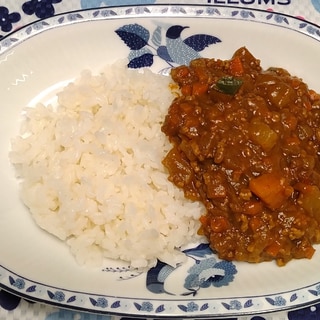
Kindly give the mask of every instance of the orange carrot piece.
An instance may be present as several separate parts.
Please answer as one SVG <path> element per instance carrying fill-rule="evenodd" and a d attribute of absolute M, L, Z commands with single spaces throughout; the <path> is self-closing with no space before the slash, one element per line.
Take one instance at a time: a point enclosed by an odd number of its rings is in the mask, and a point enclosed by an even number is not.
<path fill-rule="evenodd" d="M 249 223 L 250 227 L 254 232 L 256 231 L 264 224 L 260 217 L 254 216 L 250 219 Z"/>
<path fill-rule="evenodd" d="M 208 88 L 208 84 L 204 83 L 196 82 L 193 85 L 192 90 L 192 94 L 196 96 L 202 95 L 207 92 Z"/>
<path fill-rule="evenodd" d="M 206 215 L 202 215 L 201 217 L 200 215 L 199 221 L 200 221 L 202 225 L 206 226 L 207 224 L 208 219 Z"/>
<path fill-rule="evenodd" d="M 180 78 L 187 78 L 189 76 L 190 72 L 188 67 L 186 66 L 181 66 L 175 69 L 175 70 L 177 73 L 177 77 Z"/>
<path fill-rule="evenodd" d="M 303 106 L 306 110 L 310 111 L 312 108 L 312 104 L 310 100 L 307 96 L 306 97 L 305 95 L 301 97 Z"/>
<path fill-rule="evenodd" d="M 190 96 L 192 93 L 192 86 L 190 85 L 184 85 L 181 87 L 181 91 L 182 95 L 186 96 Z"/>
<path fill-rule="evenodd" d="M 262 212 L 262 203 L 260 201 L 256 201 L 252 200 L 244 203 L 243 208 L 244 213 L 251 216 L 256 215 Z"/>
<path fill-rule="evenodd" d="M 276 241 L 275 241 L 265 249 L 265 252 L 272 257 L 275 258 L 279 252 L 280 248 L 281 248 L 280 244 Z"/>
<path fill-rule="evenodd" d="M 320 100 L 320 94 L 319 94 L 315 91 L 311 89 L 309 91 L 310 98 L 313 102 L 317 100 Z"/>
<path fill-rule="evenodd" d="M 284 179 L 280 175 L 273 173 L 267 173 L 253 179 L 249 182 L 249 186 L 250 190 L 264 202 L 268 207 L 272 209 L 276 209 L 280 207 L 293 192 L 293 188 L 286 183 Z"/>
<path fill-rule="evenodd" d="M 222 232 L 227 230 L 229 225 L 228 219 L 222 216 L 216 216 L 218 217 L 213 217 L 211 220 L 210 226 L 212 231 L 215 232 Z"/>
<path fill-rule="evenodd" d="M 235 76 L 239 76 L 243 74 L 244 72 L 244 70 L 242 62 L 240 58 L 241 57 L 236 57 L 231 60 L 230 61 L 229 70 L 231 74 L 231 75 Z"/>
<path fill-rule="evenodd" d="M 313 247 L 309 247 L 305 249 L 305 256 L 307 259 L 311 259 L 315 252 L 315 249 Z"/>

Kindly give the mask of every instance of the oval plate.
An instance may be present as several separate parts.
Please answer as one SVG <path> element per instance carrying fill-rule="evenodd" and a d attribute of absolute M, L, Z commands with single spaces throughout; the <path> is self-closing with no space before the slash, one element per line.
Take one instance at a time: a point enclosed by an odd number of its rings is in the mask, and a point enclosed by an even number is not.
<path fill-rule="evenodd" d="M 38 228 L 19 200 L 18 183 L 8 159 L 11 137 L 17 134 L 22 107 L 33 104 L 39 101 L 46 103 L 54 98 L 56 92 L 69 81 L 80 74 L 81 70 L 89 68 L 97 73 L 103 66 L 120 58 L 127 58 L 131 66 L 138 67 L 149 66 L 153 71 L 167 74 L 171 67 L 182 63 L 189 52 L 170 52 L 166 35 L 167 28 L 177 25 L 188 26 L 177 39 L 184 39 L 190 36 L 202 34 L 200 44 L 197 48 L 200 56 L 228 59 L 237 48 L 245 46 L 262 61 L 263 67 L 280 66 L 301 77 L 316 91 L 320 91 L 319 77 L 320 71 L 320 28 L 306 21 L 271 12 L 220 6 L 177 6 L 152 5 L 132 7 L 104 8 L 68 13 L 34 23 L 4 38 L 0 43 L 0 94 L 2 105 L 2 114 L 0 126 L 0 184 L 2 199 L 0 206 L 0 287 L 32 300 L 67 308 L 100 313 L 123 314 L 154 317 L 219 317 L 251 314 L 285 310 L 311 304 L 320 300 L 320 279 L 318 273 L 320 266 L 320 254 L 318 250 L 312 260 L 293 261 L 283 268 L 277 267 L 273 262 L 258 264 L 222 262 L 209 250 L 207 244 L 193 244 L 185 253 L 189 260 L 183 265 L 174 269 L 159 262 L 157 266 L 144 273 L 131 269 L 119 261 L 105 261 L 103 268 L 87 268 L 78 266 L 69 252 L 67 246 Z"/>

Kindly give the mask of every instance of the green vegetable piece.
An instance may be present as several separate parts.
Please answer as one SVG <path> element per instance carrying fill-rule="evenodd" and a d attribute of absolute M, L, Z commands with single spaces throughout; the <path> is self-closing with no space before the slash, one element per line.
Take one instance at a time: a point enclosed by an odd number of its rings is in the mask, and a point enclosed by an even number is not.
<path fill-rule="evenodd" d="M 241 86 L 242 86 L 243 82 L 241 79 L 232 77 L 233 76 L 226 76 L 219 79 L 218 80 L 216 84 L 216 86 L 218 90 L 219 91 L 226 94 L 233 95 L 237 93 Z"/>

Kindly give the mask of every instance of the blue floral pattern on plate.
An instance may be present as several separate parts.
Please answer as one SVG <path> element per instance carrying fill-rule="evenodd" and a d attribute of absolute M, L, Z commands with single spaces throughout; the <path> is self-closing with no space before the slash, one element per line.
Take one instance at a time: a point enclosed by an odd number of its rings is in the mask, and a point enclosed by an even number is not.
<path fill-rule="evenodd" d="M 182 38 L 182 33 L 184 29 L 189 28 L 188 26 L 174 25 L 170 26 L 164 30 L 162 26 L 158 25 L 152 33 L 144 27 L 138 24 L 129 24 L 121 27 L 116 30 L 117 34 L 130 49 L 130 53 L 128 57 L 129 62 L 128 65 L 129 68 L 137 68 L 150 67 L 153 65 L 154 57 L 158 57 L 163 60 L 171 67 L 175 65 L 189 64 L 191 60 L 202 57 L 199 53 L 207 47 L 212 44 L 220 43 L 221 41 L 218 37 L 206 34 L 195 34 L 185 39 Z"/>
<path fill-rule="evenodd" d="M 47 316 L 43 315 L 44 316 L 43 320 L 72 320 L 76 319 L 83 320 L 112 320 L 115 318 L 109 315 L 91 314 L 85 313 L 68 310 L 61 309 L 61 310 L 58 309 L 53 311 L 47 311 Z M 298 310 L 288 311 L 286 319 L 289 320 L 314 320 L 319 319 L 320 315 L 320 305 L 314 305 L 316 306 L 306 307 Z M 21 301 L 21 298 L 17 296 L 7 292 L 0 290 L 0 306 L 6 310 L 11 311 L 18 307 Z M 199 308 L 198 304 L 192 303 L 185 305 L 181 305 L 182 309 L 186 309 L 189 311 Z M 268 315 L 264 316 L 252 316 L 246 317 L 246 320 L 269 320 L 269 316 Z M 145 303 L 140 305 L 138 303 L 136 307 L 142 309 L 149 309 L 153 307 L 149 303 Z M 133 318 L 123 317 L 120 317 L 116 320 L 132 320 Z M 241 317 L 234 318 L 225 318 L 225 320 L 239 320 L 244 319 Z M 135 318 L 133 319 L 138 320 L 145 320 L 145 318 Z M 32 303 L 29 300 L 28 303 Z M 275 315 L 276 319 L 278 317 Z M 236 303 L 233 304 L 236 306 Z"/>
<path fill-rule="evenodd" d="M 128 8 L 124 7 L 116 8 L 99 8 L 91 10 L 69 13 L 36 22 L 30 26 L 17 31 L 13 34 L 8 34 L 0 44 L 0 53 L 23 40 L 27 36 L 34 35 L 43 30 L 49 29 L 53 26 L 61 25 L 95 19 L 105 19 L 109 17 L 124 16 L 128 17 L 137 15 L 150 16 L 157 14 L 165 14 L 171 16 L 182 16 L 206 17 L 224 19 L 229 19 L 250 20 L 278 25 L 309 35 L 317 39 L 320 39 L 320 32 L 319 27 L 307 21 L 273 12 L 250 9 L 238 9 L 230 7 L 198 6 L 190 6 L 187 11 L 185 7 L 176 5 L 172 6 L 149 6 L 146 5 L 142 6 Z M 152 39 L 158 47 L 156 53 L 150 53 L 146 47 L 146 44 L 139 49 L 134 49 L 130 48 L 131 42 L 128 37 L 130 33 L 137 38 L 144 33 L 137 27 L 133 27 L 133 31 L 127 30 L 129 27 L 125 25 L 116 32 L 122 35 L 127 44 L 131 50 L 129 59 L 134 63 L 138 63 L 136 67 L 143 64 L 150 64 L 149 59 L 153 56 L 157 55 L 168 63 L 178 59 L 174 48 L 169 54 L 170 46 L 168 40 L 166 45 L 162 46 L 157 42 L 156 38 Z M 14 12 L 10 13 L 3 9 L 3 17 L 0 21 L 0 27 L 10 28 L 10 20 L 8 23 L 8 15 L 12 20 L 11 24 L 19 18 Z M 204 47 L 198 47 L 198 51 L 214 43 L 218 43 L 220 39 L 211 35 L 206 39 L 204 39 L 206 35 L 197 35 L 201 43 Z M 152 31 L 155 36 L 160 33 L 158 29 Z M 145 54 L 142 62 L 138 62 L 138 58 Z M 192 42 L 196 39 L 195 38 L 187 44 L 192 47 Z M 0 18 L 1 16 L 1 9 L 6 7 L 0 7 Z M 181 35 L 175 31 L 176 36 Z M 176 62 L 181 64 L 181 60 Z M 51 14 L 54 13 L 50 10 Z M 173 41 L 172 43 L 178 43 Z"/>
<path fill-rule="evenodd" d="M 188 296 L 190 295 L 195 296 L 201 288 L 207 288 L 211 286 L 217 287 L 226 286 L 233 281 L 234 276 L 237 272 L 236 267 L 232 262 L 223 261 L 219 261 L 209 247 L 208 243 L 202 243 L 195 247 L 183 251 L 190 260 L 193 261 L 193 265 L 186 270 L 186 274 L 184 277 L 184 284 L 179 295 L 184 296 Z M 170 275 L 174 274 L 178 269 L 178 272 L 185 272 L 180 270 L 180 266 L 174 267 L 160 261 L 158 261 L 157 265 L 149 270 L 146 276 L 146 286 L 149 291 L 156 294 L 164 293 L 172 295 L 176 295 L 177 293 L 166 290 L 166 283 Z"/>

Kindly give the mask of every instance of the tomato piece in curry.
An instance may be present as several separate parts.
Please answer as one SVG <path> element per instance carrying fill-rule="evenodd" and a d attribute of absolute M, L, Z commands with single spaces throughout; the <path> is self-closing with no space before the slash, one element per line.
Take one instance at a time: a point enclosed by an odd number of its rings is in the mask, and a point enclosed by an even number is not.
<path fill-rule="evenodd" d="M 172 142 L 172 148 L 163 161 L 164 166 L 168 169 L 170 181 L 182 189 L 187 198 L 203 202 L 206 208 L 206 214 L 201 217 L 201 228 L 199 232 L 207 237 L 212 249 L 216 251 L 221 259 L 254 262 L 275 260 L 280 267 L 292 259 L 311 258 L 315 250 L 312 245 L 320 242 L 320 164 L 319 160 L 320 144 L 320 96 L 306 85 L 300 78 L 293 76 L 283 68 L 271 68 L 263 70 L 259 61 L 243 46 L 236 51 L 230 60 L 200 58 L 192 61 L 189 66 L 182 66 L 172 69 L 171 76 L 182 92 L 172 103 L 165 118 L 162 130 Z"/>

